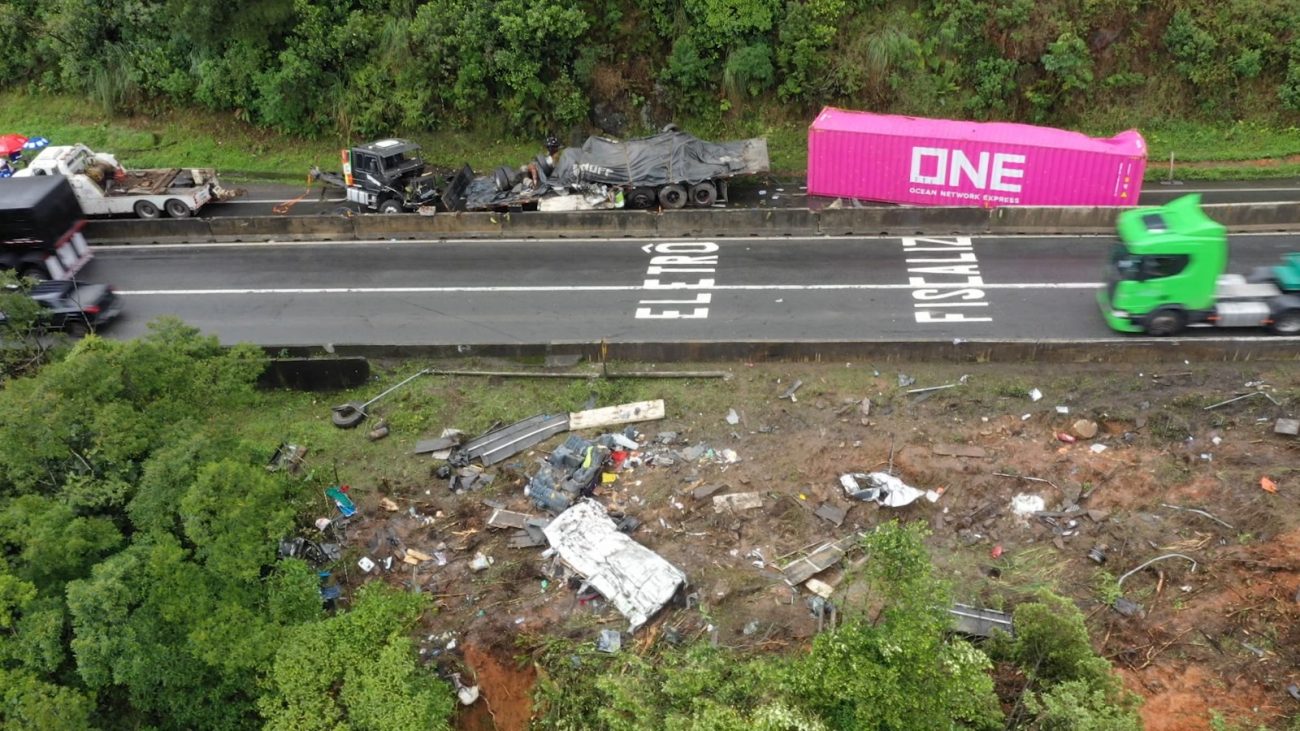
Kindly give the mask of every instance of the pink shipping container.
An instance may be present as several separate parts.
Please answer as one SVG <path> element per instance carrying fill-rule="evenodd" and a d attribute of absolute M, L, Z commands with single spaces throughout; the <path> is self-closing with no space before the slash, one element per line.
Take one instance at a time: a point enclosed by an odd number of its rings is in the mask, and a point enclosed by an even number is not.
<path fill-rule="evenodd" d="M 808 194 L 817 196 L 842 197 L 916 205 L 986 207 L 1011 206 L 1136 206 L 1146 163 L 1146 142 L 1134 129 L 1104 140 L 1078 133 L 1033 125 L 943 120 L 851 111 L 826 107 L 809 128 Z"/>

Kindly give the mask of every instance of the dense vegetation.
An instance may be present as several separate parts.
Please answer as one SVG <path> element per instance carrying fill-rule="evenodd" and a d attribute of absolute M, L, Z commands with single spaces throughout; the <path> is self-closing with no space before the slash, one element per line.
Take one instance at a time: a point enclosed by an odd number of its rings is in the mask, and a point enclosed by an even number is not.
<path fill-rule="evenodd" d="M 277 559 L 277 544 L 319 514 L 326 474 L 269 472 L 264 468 L 272 439 L 299 432 L 298 401 L 319 412 L 310 395 L 259 391 L 254 386 L 266 357 L 250 345 L 227 349 L 177 320 L 160 320 L 138 341 L 109 341 L 94 337 L 53 347 L 13 331 L 30 320 L 19 293 L 0 287 L 0 310 L 9 313 L 0 397 L 0 715 L 0 731 L 265 729 L 291 731 L 426 731 L 450 726 L 455 705 L 451 688 L 415 651 L 420 622 L 432 609 L 429 595 L 395 591 L 376 581 L 347 594 L 344 611 L 325 610 L 316 569 L 299 559 Z M 1016 607 L 1016 639 L 1001 637 L 978 648 L 948 633 L 949 588 L 932 569 L 920 527 L 888 524 L 866 538 L 865 603 L 840 605 L 840 625 L 793 652 L 750 656 L 702 642 L 608 655 L 555 637 L 521 637 L 520 650 L 547 671 L 537 693 L 539 727 L 558 729 L 814 729 L 1020 728 L 1131 731 L 1138 727 L 1132 699 L 1091 647 L 1080 611 L 1047 593 Z M 307 438 L 319 446 L 340 432 L 319 419 Z M 995 695 L 994 677 L 1014 678 L 1012 690 Z M 496 399 L 513 398 L 497 385 Z"/>
<path fill-rule="evenodd" d="M 1080 126 L 1148 123 L 1190 117 L 1224 123 L 1245 119 L 1285 128 L 1300 119 L 1300 5 L 1290 0 L 1231 0 L 1210 4 L 1186 0 L 1152 3 L 1135 0 L 686 0 L 679 3 L 638 3 L 616 0 L 5 0 L 0 7 L 0 78 L 8 85 L 37 91 L 85 95 L 112 112 L 182 104 L 235 112 L 242 119 L 294 134 L 340 133 L 347 136 L 485 126 L 516 134 L 573 130 L 593 123 L 615 134 L 652 127 L 667 119 L 690 120 L 700 129 L 758 119 L 805 118 L 822 103 L 935 115 L 1011 119 Z"/>

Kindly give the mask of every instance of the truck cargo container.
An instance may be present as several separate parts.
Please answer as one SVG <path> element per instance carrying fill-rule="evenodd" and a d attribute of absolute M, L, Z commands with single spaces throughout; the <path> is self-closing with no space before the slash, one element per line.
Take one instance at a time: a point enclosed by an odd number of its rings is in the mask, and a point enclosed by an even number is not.
<path fill-rule="evenodd" d="M 94 256 L 81 231 L 86 222 L 70 182 L 62 176 L 43 176 L 34 178 L 18 177 L 0 180 L 0 268 L 14 270 L 20 275 L 42 280 L 72 279 Z"/>
<path fill-rule="evenodd" d="M 1004 206 L 1136 206 L 1148 155 L 1145 141 L 1137 130 L 1128 130 L 1109 138 L 1093 138 L 1077 132 L 1015 123 L 984 123 L 877 114 L 825 107 L 811 125 L 808 137 L 808 194 L 817 196 L 849 198 L 925 206 L 999 207 Z"/>

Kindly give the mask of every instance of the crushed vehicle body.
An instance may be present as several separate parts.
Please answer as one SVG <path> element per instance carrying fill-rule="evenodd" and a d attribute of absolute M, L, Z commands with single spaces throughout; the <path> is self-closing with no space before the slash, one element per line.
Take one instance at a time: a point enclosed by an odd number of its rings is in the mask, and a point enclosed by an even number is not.
<path fill-rule="evenodd" d="M 629 631 L 635 631 L 670 601 L 687 580 L 684 573 L 665 559 L 621 532 L 599 503 L 585 498 L 560 514 L 542 529 L 547 539 L 563 562 L 616 607 L 630 621 Z"/>
<path fill-rule="evenodd" d="M 656 135 L 623 141 L 597 136 L 589 137 L 580 148 L 566 148 L 555 158 L 543 154 L 516 170 L 504 165 L 491 174 L 460 181 L 460 189 L 454 184 L 447 197 L 456 202 L 455 210 L 496 210 L 537 206 L 541 210 L 587 210 L 603 208 L 681 208 L 687 206 L 708 207 L 727 200 L 727 181 L 734 176 L 762 174 L 770 170 L 766 138 L 721 142 L 704 141 L 670 125 Z"/>

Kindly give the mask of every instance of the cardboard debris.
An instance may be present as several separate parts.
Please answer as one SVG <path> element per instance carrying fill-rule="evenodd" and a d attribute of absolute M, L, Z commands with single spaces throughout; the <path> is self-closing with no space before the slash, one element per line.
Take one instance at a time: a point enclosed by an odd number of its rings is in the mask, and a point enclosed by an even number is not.
<path fill-rule="evenodd" d="M 406 548 L 405 555 L 403 562 L 410 565 L 415 565 L 422 562 L 434 560 L 432 556 L 416 549 Z"/>
<path fill-rule="evenodd" d="M 762 507 L 762 496 L 756 492 L 745 492 L 743 493 L 733 493 L 724 495 L 714 496 L 713 501 L 715 511 L 719 513 L 730 512 L 737 512 Z"/>
<path fill-rule="evenodd" d="M 972 445 L 962 445 L 941 444 L 932 446 L 931 450 L 934 454 L 944 456 L 951 456 L 975 458 L 984 458 L 988 457 L 987 451 L 980 447 Z"/>
<path fill-rule="evenodd" d="M 662 608 L 686 582 L 686 575 L 679 569 L 652 551 L 618 530 L 616 524 L 599 503 L 585 499 L 561 513 L 542 530 L 562 562 L 587 581 L 589 585 L 614 605 L 630 622 L 629 631 L 634 631 Z"/>
<path fill-rule="evenodd" d="M 598 428 L 621 424 L 661 419 L 665 418 L 665 405 L 662 399 L 648 401 L 644 401 L 570 413 L 568 419 L 569 429 L 574 431 Z"/>

